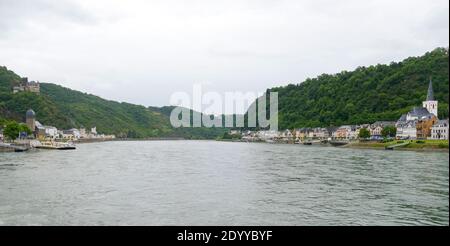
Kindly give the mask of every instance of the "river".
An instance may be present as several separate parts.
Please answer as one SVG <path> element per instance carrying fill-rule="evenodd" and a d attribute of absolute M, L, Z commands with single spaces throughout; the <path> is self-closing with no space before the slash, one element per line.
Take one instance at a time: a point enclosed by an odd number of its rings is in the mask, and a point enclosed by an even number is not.
<path fill-rule="evenodd" d="M 0 153 L 0 225 L 445 225 L 449 226 L 449 154 L 407 151 L 391 151 L 314 146 L 219 142 L 213 141 L 118 141 L 77 145 L 77 150 L 70 151 L 38 150 L 21 153 Z"/>

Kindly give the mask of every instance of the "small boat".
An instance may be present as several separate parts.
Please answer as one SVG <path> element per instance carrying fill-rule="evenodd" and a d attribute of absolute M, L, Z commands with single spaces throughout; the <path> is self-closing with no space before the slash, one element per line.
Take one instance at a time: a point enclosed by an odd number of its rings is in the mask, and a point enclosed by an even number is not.
<path fill-rule="evenodd" d="M 35 148 L 46 149 L 65 150 L 72 150 L 76 149 L 75 145 L 71 142 L 60 142 L 48 141 L 44 141 L 39 145 L 35 146 Z"/>

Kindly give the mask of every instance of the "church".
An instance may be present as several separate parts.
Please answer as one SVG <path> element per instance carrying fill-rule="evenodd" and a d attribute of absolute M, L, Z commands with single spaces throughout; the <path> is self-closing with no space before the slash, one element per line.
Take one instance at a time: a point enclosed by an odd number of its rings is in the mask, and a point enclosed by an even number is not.
<path fill-rule="evenodd" d="M 433 89 L 432 85 L 432 81 L 430 78 L 427 94 L 426 100 L 422 102 L 422 107 L 414 107 L 411 111 L 406 114 L 402 115 L 396 124 L 397 132 L 396 138 L 400 139 L 426 139 L 431 136 L 431 129 L 434 124 L 438 122 L 438 101 L 434 97 Z"/>

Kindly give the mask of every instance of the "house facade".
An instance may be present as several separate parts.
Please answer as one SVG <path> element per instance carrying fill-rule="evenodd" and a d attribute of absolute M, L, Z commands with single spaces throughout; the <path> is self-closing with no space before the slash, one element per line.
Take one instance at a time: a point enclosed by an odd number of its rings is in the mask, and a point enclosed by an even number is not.
<path fill-rule="evenodd" d="M 429 138 L 429 139 L 438 140 L 448 140 L 449 126 L 448 122 L 449 123 L 448 119 L 446 120 L 440 120 L 435 123 L 431 128 L 431 135 Z"/>
<path fill-rule="evenodd" d="M 357 139 L 358 137 L 359 132 L 360 128 L 358 126 L 350 125 L 346 125 L 339 127 L 332 135 L 333 138 L 338 139 L 344 139 L 348 140 L 353 139 Z"/>
<path fill-rule="evenodd" d="M 426 139 L 430 137 L 431 137 L 431 129 L 433 125 L 437 123 L 438 120 L 437 117 L 433 114 L 430 115 L 424 118 L 417 120 L 416 127 L 417 140 L 418 139 Z"/>
<path fill-rule="evenodd" d="M 408 121 L 404 122 L 398 122 L 396 125 L 396 138 L 399 139 L 415 139 L 417 138 L 416 121 Z"/>
<path fill-rule="evenodd" d="M 36 121 L 35 124 L 36 124 L 36 128 L 35 133 L 38 139 L 39 138 L 57 138 L 58 136 L 58 131 L 56 127 L 51 126 L 47 126 L 43 125 L 38 121 Z"/>

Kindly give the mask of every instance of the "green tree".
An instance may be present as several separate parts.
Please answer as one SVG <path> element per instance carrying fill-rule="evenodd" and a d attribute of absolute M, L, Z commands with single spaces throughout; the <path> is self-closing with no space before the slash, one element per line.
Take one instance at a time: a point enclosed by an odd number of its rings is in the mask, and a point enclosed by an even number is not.
<path fill-rule="evenodd" d="M 18 122 L 11 122 L 7 124 L 3 132 L 4 136 L 8 139 L 10 140 L 14 140 L 18 138 L 21 132 L 22 133 L 26 133 L 27 135 L 31 134 L 31 131 L 26 125 L 17 123 Z"/>
<path fill-rule="evenodd" d="M 14 140 L 17 138 L 18 138 L 20 131 L 20 125 L 16 122 L 10 122 L 12 123 L 8 123 L 3 131 L 3 133 L 6 139 L 13 140 Z"/>
<path fill-rule="evenodd" d="M 382 136 L 386 138 L 387 137 L 395 137 L 396 135 L 396 127 L 394 126 L 385 126 L 382 130 L 381 132 Z"/>
<path fill-rule="evenodd" d="M 364 128 L 360 129 L 358 137 L 361 139 L 365 139 L 370 138 L 371 134 L 370 136 L 370 132 L 367 128 Z"/>

